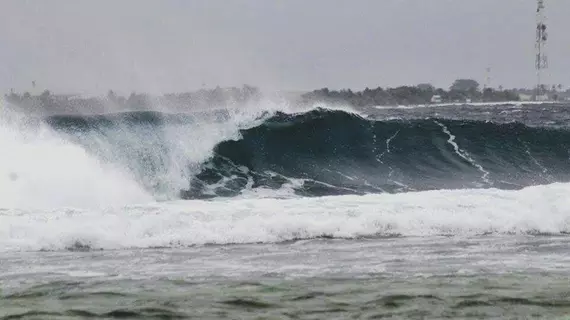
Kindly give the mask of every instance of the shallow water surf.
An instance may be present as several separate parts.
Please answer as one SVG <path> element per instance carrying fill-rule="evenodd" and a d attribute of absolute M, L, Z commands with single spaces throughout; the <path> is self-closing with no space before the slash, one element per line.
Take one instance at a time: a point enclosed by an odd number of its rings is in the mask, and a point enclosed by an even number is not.
<path fill-rule="evenodd" d="M 122 318 L 181 319 L 196 317 L 203 319 L 254 319 L 265 318 L 290 319 L 401 318 L 441 319 L 448 318 L 503 319 L 504 317 L 558 319 L 570 312 L 570 302 L 568 294 L 568 267 L 570 261 L 566 253 L 569 245 L 568 237 L 487 235 L 475 237 L 419 237 L 347 240 L 324 239 L 274 244 L 215 246 L 170 249 L 112 250 L 81 252 L 50 252 L 0 253 L 4 272 L 1 277 L 3 291 L 0 296 L 0 315 L 7 319 L 21 318 L 42 319 Z"/>
<path fill-rule="evenodd" d="M 182 247 L 209 244 L 266 243 L 323 237 L 332 238 L 349 238 L 399 236 L 435 236 L 439 235 L 458 236 L 493 234 L 565 234 L 570 232 L 570 199 L 566 196 L 570 191 L 569 184 L 555 184 L 515 190 L 481 189 L 445 190 L 391 194 L 354 195 L 283 199 L 248 197 L 230 199 L 179 201 L 96 209 L 0 209 L 0 251 L 65 250 L 77 246 L 94 249 L 115 249 L 161 247 Z"/>

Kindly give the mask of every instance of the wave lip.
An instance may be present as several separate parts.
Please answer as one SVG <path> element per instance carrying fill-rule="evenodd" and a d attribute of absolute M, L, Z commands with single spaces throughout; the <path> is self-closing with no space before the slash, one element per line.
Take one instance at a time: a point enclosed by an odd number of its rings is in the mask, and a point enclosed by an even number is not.
<path fill-rule="evenodd" d="M 567 183 L 532 187 L 515 191 L 491 189 L 429 191 L 395 194 L 379 194 L 287 199 L 236 199 L 209 201 L 198 200 L 169 202 L 102 210 L 68 210 L 28 211 L 13 209 L 0 211 L 0 247 L 2 251 L 86 249 L 114 249 L 188 246 L 210 244 L 269 243 L 322 237 L 347 238 L 390 236 L 431 236 L 440 235 L 469 236 L 489 234 L 565 234 L 570 232 L 570 201 L 567 196 L 570 187 Z"/>

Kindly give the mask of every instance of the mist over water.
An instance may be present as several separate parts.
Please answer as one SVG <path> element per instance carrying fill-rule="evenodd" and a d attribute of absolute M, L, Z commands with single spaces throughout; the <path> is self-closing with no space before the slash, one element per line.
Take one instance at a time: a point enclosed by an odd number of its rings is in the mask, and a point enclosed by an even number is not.
<path fill-rule="evenodd" d="M 213 147 L 220 141 L 239 138 L 239 129 L 256 123 L 272 112 L 273 105 L 267 104 L 264 109 L 254 107 L 241 110 L 236 109 L 218 110 L 206 113 L 174 114 L 151 112 L 139 112 L 84 116 L 58 116 L 39 118 L 11 111 L 6 107 L 0 121 L 0 148 L 7 153 L 1 160 L 0 190 L 9 195 L 0 199 L 0 206 L 20 207 L 25 204 L 29 206 L 52 207 L 68 206 L 73 207 L 110 206 L 179 198 L 179 191 L 187 188 L 193 175 L 199 168 L 202 162 L 212 155 Z"/>
<path fill-rule="evenodd" d="M 0 161 L 0 208 L 31 208 L 100 207 L 152 201 L 152 196 L 139 185 L 127 171 L 113 163 L 106 162 L 88 153 L 85 148 L 66 139 L 41 122 L 33 124 L 26 122 L 26 118 L 18 118 L 17 114 L 9 117 L 5 113 L 0 120 L 0 148 L 3 152 Z"/>

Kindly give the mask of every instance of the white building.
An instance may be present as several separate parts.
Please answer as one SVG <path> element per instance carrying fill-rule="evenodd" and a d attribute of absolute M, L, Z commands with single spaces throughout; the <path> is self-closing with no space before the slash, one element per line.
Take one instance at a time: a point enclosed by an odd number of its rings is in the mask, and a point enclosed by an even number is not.
<path fill-rule="evenodd" d="M 440 95 L 433 95 L 431 99 L 431 103 L 441 103 L 442 101 L 442 99 Z"/>

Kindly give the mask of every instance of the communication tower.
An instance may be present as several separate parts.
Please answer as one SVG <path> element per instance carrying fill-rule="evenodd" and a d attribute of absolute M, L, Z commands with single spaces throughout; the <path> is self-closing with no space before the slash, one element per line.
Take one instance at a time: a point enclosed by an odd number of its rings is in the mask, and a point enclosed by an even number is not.
<path fill-rule="evenodd" d="M 548 68 L 548 60 L 546 52 L 546 45 L 548 37 L 547 31 L 545 9 L 545 5 L 544 0 L 537 0 L 537 5 L 536 18 L 537 22 L 536 29 L 536 55 L 535 66 L 537 73 L 536 100 L 540 99 L 540 98 L 544 93 L 542 89 L 541 76 L 542 70 Z"/>

